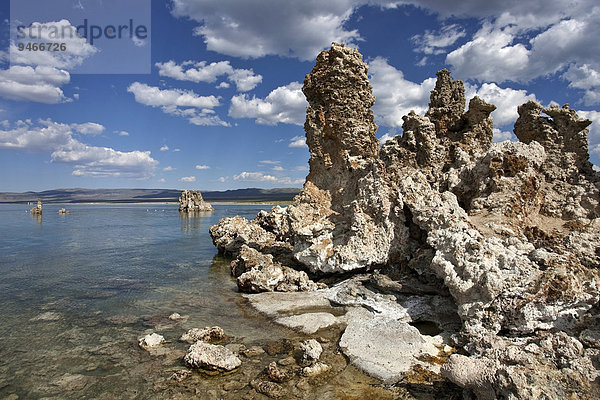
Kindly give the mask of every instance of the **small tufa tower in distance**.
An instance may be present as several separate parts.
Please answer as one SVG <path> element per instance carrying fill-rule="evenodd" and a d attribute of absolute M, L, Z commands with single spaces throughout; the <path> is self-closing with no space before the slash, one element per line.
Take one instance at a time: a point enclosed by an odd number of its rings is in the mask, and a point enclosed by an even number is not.
<path fill-rule="evenodd" d="M 179 198 L 179 211 L 184 213 L 197 212 L 207 212 L 215 210 L 210 204 L 204 201 L 202 197 L 200 192 L 196 190 L 191 191 L 187 190 L 182 190 L 181 196 Z"/>
<path fill-rule="evenodd" d="M 42 199 L 40 198 L 38 198 L 37 205 L 38 206 L 36 206 L 30 210 L 30 214 L 35 215 L 42 215 Z"/>

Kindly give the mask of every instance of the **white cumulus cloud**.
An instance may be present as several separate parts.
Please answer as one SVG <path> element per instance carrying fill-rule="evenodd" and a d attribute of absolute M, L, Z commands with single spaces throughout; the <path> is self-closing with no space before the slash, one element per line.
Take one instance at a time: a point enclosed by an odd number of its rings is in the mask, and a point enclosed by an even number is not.
<path fill-rule="evenodd" d="M 391 65 L 383 58 L 376 58 L 370 62 L 371 81 L 376 99 L 373 109 L 377 124 L 393 128 L 400 128 L 403 123 L 402 117 L 412 110 L 423 116 L 428 109 L 430 93 L 435 86 L 436 78 L 429 78 L 420 83 L 416 83 L 405 79 L 402 72 Z M 489 103 L 494 104 L 497 108 L 492 114 L 495 125 L 500 126 L 512 125 L 518 117 L 517 107 L 527 101 L 536 99 L 535 95 L 523 90 L 519 90 L 508 87 L 503 88 L 494 83 L 486 83 L 479 85 L 465 83 L 465 93 L 467 105 L 469 100 L 474 96 L 478 96 Z"/>
<path fill-rule="evenodd" d="M 412 110 L 419 114 L 424 114 L 428 108 L 430 91 L 435 87 L 435 78 L 429 78 L 420 83 L 415 83 L 405 79 L 403 72 L 388 64 L 387 60 L 379 57 L 369 62 L 370 79 L 376 99 L 373 109 L 377 123 L 389 127 L 401 127 L 403 123 L 402 117 L 407 114 Z"/>
<path fill-rule="evenodd" d="M 494 83 L 485 83 L 478 87 L 466 84 L 465 87 L 466 91 L 467 105 L 469 99 L 476 95 L 489 103 L 494 104 L 497 108 L 492 113 L 495 126 L 512 126 L 518 117 L 517 107 L 525 103 L 530 100 L 536 100 L 535 94 L 530 94 L 525 90 L 517 90 L 509 87 L 505 88 L 500 87 Z"/>
<path fill-rule="evenodd" d="M 70 75 L 67 71 L 47 66 L 25 66 L 15 65 L 6 70 L 0 70 L 0 96 L 11 100 L 22 101 L 28 101 L 52 104 L 64 102 L 70 100 L 65 96 L 61 87 L 70 82 Z"/>
<path fill-rule="evenodd" d="M 191 107 L 201 109 L 212 109 L 220 104 L 218 97 L 213 96 L 200 96 L 192 91 L 188 91 L 177 89 L 162 89 L 138 82 L 134 82 L 129 86 L 128 91 L 134 94 L 136 101 L 142 104 L 155 107 Z"/>
<path fill-rule="evenodd" d="M 189 18 L 201 24 L 195 29 L 194 34 L 202 37 L 208 50 L 232 56 L 246 58 L 255 58 L 267 55 L 279 55 L 298 58 L 311 61 L 319 51 L 330 45 L 332 41 L 350 43 L 358 41 L 361 37 L 356 30 L 346 30 L 344 24 L 360 4 L 375 3 L 375 1 L 337 0 L 333 1 L 306 0 L 301 2 L 288 2 L 284 4 L 276 0 L 233 0 L 229 1 L 213 0 L 198 1 L 194 0 L 173 0 L 173 16 Z"/>
<path fill-rule="evenodd" d="M 92 123 L 86 124 L 63 124 L 54 122 L 49 120 L 39 120 L 36 124 L 29 120 L 17 121 L 12 127 L 3 124 L 4 130 L 0 130 L 0 148 L 41 153 L 49 153 L 52 162 L 68 164 L 74 166 L 73 175 L 80 176 L 106 177 L 145 178 L 151 177 L 158 162 L 152 158 L 149 151 L 136 151 L 123 152 L 108 147 L 90 146 L 83 143 L 73 136 L 78 133 L 76 129 L 82 130 L 82 126 L 88 128 L 97 125 L 94 129 L 98 130 L 101 125 Z"/>
<path fill-rule="evenodd" d="M 293 82 L 287 85 L 279 87 L 270 92 L 268 96 L 264 99 L 253 97 L 251 98 L 244 94 L 235 96 L 231 100 L 228 116 L 235 118 L 255 118 L 257 124 L 270 125 L 276 125 L 280 123 L 303 125 L 305 117 L 306 109 L 308 104 L 302 91 L 302 84 L 298 82 Z"/>
<path fill-rule="evenodd" d="M 600 143 L 600 112 L 596 111 L 576 111 L 580 117 L 586 118 L 592 121 L 592 124 L 588 127 L 589 131 L 589 138 L 590 148 L 595 146 L 597 150 Z M 600 154 L 597 155 L 600 157 Z"/>
<path fill-rule="evenodd" d="M 200 170 L 206 170 L 211 168 L 210 166 L 206 165 L 197 165 L 196 164 L 195 169 Z"/>
<path fill-rule="evenodd" d="M 99 51 L 97 48 L 89 44 L 86 39 L 76 34 L 76 27 L 72 25 L 68 20 L 64 20 L 45 22 L 34 22 L 22 31 L 23 39 L 18 39 L 16 43 L 12 42 L 10 48 L 10 60 L 12 65 L 17 64 L 36 66 L 46 66 L 53 67 L 64 70 L 68 70 L 80 65 L 88 58 Z M 18 47 L 19 43 L 34 43 L 37 45 L 43 43 L 45 47 L 48 43 L 65 44 L 64 51 L 19 51 Z"/>
<path fill-rule="evenodd" d="M 389 140 L 393 139 L 398 134 L 394 131 L 390 131 L 381 136 L 379 139 L 380 144 L 382 145 Z"/>
<path fill-rule="evenodd" d="M 77 30 L 67 19 L 45 23 L 35 22 L 25 29 L 25 38 L 11 43 L 9 47 L 10 67 L 4 70 L 0 70 L 0 96 L 10 100 L 37 102 L 51 104 L 72 101 L 72 99 L 65 96 L 62 87 L 70 82 L 70 75 L 68 70 L 80 65 L 86 59 L 98 51 L 95 47 L 87 43 L 85 39 L 76 35 L 70 36 L 68 32 Z M 38 47 L 42 42 L 45 47 L 49 43 L 65 44 L 65 51 L 19 51 L 18 45 L 34 44 Z M 65 37 L 56 36 L 56 32 L 62 32 L 66 32 Z M 78 99 L 78 95 L 73 95 L 73 99 Z M 31 38 L 28 32 L 32 32 Z"/>
<path fill-rule="evenodd" d="M 538 0 L 527 3 L 527 10 L 523 10 L 520 4 L 510 2 L 494 3 L 486 12 L 479 8 L 479 13 L 485 17 L 480 28 L 468 42 L 447 54 L 446 61 L 459 78 L 499 83 L 510 81 L 525 83 L 539 77 L 544 77 L 556 74 L 567 80 L 570 87 L 583 90 L 583 103 L 590 105 L 600 104 L 600 92 L 598 83 L 600 67 L 600 42 L 596 39 L 600 33 L 600 5 L 590 0 L 580 0 L 572 2 L 546 2 Z M 478 8 L 472 2 L 466 2 L 468 6 L 461 7 L 467 16 L 473 16 Z M 438 1 L 435 6 L 441 6 Z"/>
<path fill-rule="evenodd" d="M 189 183 L 197 181 L 195 176 L 184 176 L 186 177 L 181 177 L 179 180 L 182 182 L 187 182 Z"/>
<path fill-rule="evenodd" d="M 208 96 L 201 96 L 192 91 L 177 89 L 162 89 L 138 82 L 134 82 L 128 88 L 128 92 L 134 94 L 135 99 L 138 103 L 154 107 L 160 107 L 163 112 L 169 114 L 187 118 L 189 122 L 196 125 L 229 126 L 227 122 L 221 120 L 215 113 L 214 108 L 220 105 L 220 99 L 212 95 Z"/>
<path fill-rule="evenodd" d="M 179 80 L 185 81 L 214 83 L 220 76 L 226 76 L 228 80 L 236 85 L 237 90 L 242 92 L 254 89 L 262 80 L 262 76 L 255 74 L 252 69 L 236 69 L 232 67 L 229 61 L 214 62 L 209 64 L 205 61 L 193 62 L 195 61 L 188 61 L 178 64 L 173 60 L 162 63 L 155 63 L 159 70 L 159 75 L 168 77 Z M 230 86 L 225 82 L 221 82 L 219 89 Z"/>
<path fill-rule="evenodd" d="M 294 136 L 294 137 L 290 139 L 290 144 L 289 142 L 288 147 L 297 148 L 307 148 L 306 139 L 304 136 Z"/>
<path fill-rule="evenodd" d="M 105 128 L 105 127 L 99 124 L 91 122 L 86 122 L 88 123 L 78 124 L 71 124 L 72 128 L 79 133 L 86 135 L 98 135 L 104 132 Z"/>

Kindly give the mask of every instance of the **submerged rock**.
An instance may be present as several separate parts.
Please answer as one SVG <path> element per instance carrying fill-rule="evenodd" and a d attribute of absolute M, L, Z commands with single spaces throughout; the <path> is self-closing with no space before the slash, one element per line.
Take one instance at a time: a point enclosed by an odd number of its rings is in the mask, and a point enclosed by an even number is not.
<path fill-rule="evenodd" d="M 256 391 L 265 395 L 271 398 L 280 398 L 284 395 L 284 391 L 282 387 L 278 384 L 273 382 L 257 379 L 250 382 L 251 385 Z"/>
<path fill-rule="evenodd" d="M 141 348 L 148 351 L 151 349 L 158 347 L 164 343 L 165 341 L 164 337 L 156 333 L 152 333 L 145 336 L 139 339 L 138 344 Z"/>
<path fill-rule="evenodd" d="M 306 77 L 303 90 L 309 103 L 305 126 L 310 155 L 310 172 L 293 205 L 261 213 L 252 221 L 237 217 L 223 219 L 209 230 L 218 250 L 233 255 L 235 276 L 254 271 L 251 281 L 262 290 L 276 290 L 264 282 L 281 281 L 284 267 L 320 276 L 382 268 L 390 275 L 388 280 L 374 274 L 348 280 L 306 296 L 295 293 L 275 304 L 275 294 L 259 297 L 268 302 L 253 302 L 273 317 L 297 326 L 312 318 L 299 302 L 324 305 L 323 300 L 351 308 L 344 317 L 335 317 L 348 324 L 339 345 L 353 363 L 373 375 L 388 381 L 400 381 L 405 371 L 420 367 L 437 373 L 441 363 L 443 375 L 481 398 L 599 398 L 597 332 L 585 323 L 599 318 L 600 284 L 600 179 L 589 161 L 587 138 L 590 121 L 580 118 L 569 106 L 545 108 L 533 101 L 520 106 L 514 132 L 520 142 L 492 143 L 494 106 L 477 97 L 466 102 L 463 82 L 452 80 L 448 71 L 441 70 L 425 116 L 412 112 L 403 117 L 403 133 L 379 147 L 371 107 L 374 102 L 365 64 L 357 51 L 334 43 L 330 50 L 320 53 L 313 71 Z M 436 352 L 451 340 L 464 354 L 447 360 Z M 417 329 L 420 322 L 437 324 L 443 333 L 429 335 Z M 303 316 L 281 315 L 276 311 L 287 308 Z M 312 309 L 312 314 L 323 313 L 324 309 Z"/>
<path fill-rule="evenodd" d="M 57 321 L 62 319 L 62 317 L 59 313 L 51 311 L 47 311 L 47 312 L 42 313 L 37 316 L 32 318 L 29 320 L 30 322 L 45 321 Z"/>
<path fill-rule="evenodd" d="M 185 380 L 191 376 L 191 371 L 186 369 L 181 369 L 174 372 L 173 373 L 169 378 L 169 380 L 172 380 L 177 382 L 181 382 Z"/>
<path fill-rule="evenodd" d="M 191 191 L 187 190 L 183 190 L 179 199 L 179 211 L 184 213 L 199 212 L 207 212 L 215 210 L 210 204 L 204 201 L 200 192 L 195 190 Z"/>
<path fill-rule="evenodd" d="M 274 382 L 279 383 L 280 383 L 288 378 L 286 374 L 281 371 L 280 370 L 277 366 L 277 362 L 271 362 L 267 368 L 266 369 L 266 373 L 269 379 Z"/>
<path fill-rule="evenodd" d="M 187 354 L 184 357 L 185 364 L 191 367 L 203 369 L 211 371 L 232 371 L 241 365 L 241 361 L 233 352 L 221 345 L 215 345 L 199 341 L 189 347 Z"/>

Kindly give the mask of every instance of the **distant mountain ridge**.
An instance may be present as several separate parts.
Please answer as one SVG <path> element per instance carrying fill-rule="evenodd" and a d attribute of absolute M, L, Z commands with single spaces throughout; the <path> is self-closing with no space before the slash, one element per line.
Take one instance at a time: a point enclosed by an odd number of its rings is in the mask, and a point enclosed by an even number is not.
<path fill-rule="evenodd" d="M 129 203 L 138 202 L 177 201 L 182 191 L 173 189 L 94 189 L 70 188 L 68 189 L 56 189 L 38 192 L 31 191 L 22 193 L 8 192 L 0 192 L 0 203 L 22 203 L 33 202 L 40 198 L 46 203 L 69 203 L 102 202 Z M 207 202 L 214 201 L 291 201 L 299 192 L 300 188 L 280 188 L 270 189 L 249 188 L 223 191 L 201 191 L 203 197 Z"/>

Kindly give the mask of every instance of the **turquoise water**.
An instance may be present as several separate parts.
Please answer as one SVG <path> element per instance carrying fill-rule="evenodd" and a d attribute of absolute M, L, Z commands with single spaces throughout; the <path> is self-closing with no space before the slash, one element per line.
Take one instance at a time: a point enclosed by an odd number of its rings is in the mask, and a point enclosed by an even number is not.
<path fill-rule="evenodd" d="M 256 315 L 250 315 L 229 274 L 228 261 L 218 256 L 208 233 L 209 226 L 226 216 L 237 215 L 253 218 L 261 208 L 270 210 L 270 206 L 216 205 L 214 212 L 191 218 L 181 218 L 176 205 L 66 205 L 71 214 L 59 215 L 56 211 L 64 206 L 45 205 L 42 218 L 31 216 L 27 205 L 0 205 L 0 398 L 142 398 L 158 396 L 164 388 L 159 384 L 172 369 L 181 368 L 181 357 L 186 346 L 176 340 L 187 328 L 219 325 L 239 343 L 259 342 L 268 328 L 270 340 L 284 333 Z M 164 335 L 173 353 L 153 358 L 137 347 L 137 339 L 150 331 Z M 190 318 L 176 323 L 166 317 L 175 312 Z"/>

